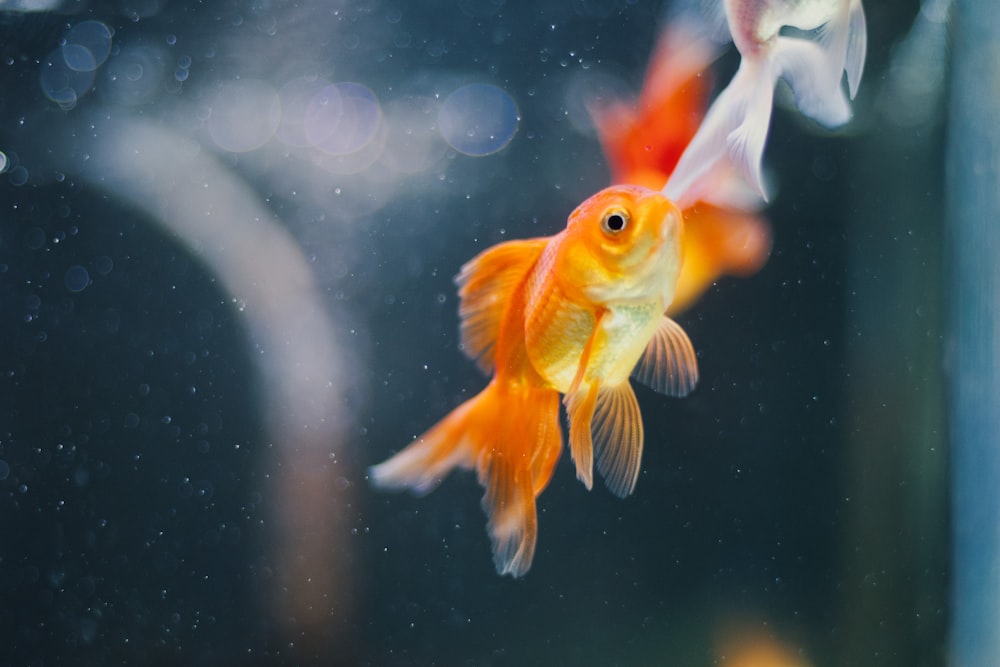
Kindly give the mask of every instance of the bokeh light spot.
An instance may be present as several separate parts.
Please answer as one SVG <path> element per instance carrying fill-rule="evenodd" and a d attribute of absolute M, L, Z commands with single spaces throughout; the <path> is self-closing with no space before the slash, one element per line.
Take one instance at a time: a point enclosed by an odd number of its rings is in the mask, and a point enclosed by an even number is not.
<path fill-rule="evenodd" d="M 259 80 L 241 80 L 223 84 L 216 95 L 207 124 L 208 131 L 216 145 L 225 150 L 233 152 L 246 152 L 259 148 L 273 136 L 279 125 L 281 117 L 281 105 L 276 91 L 266 82 Z"/>
<path fill-rule="evenodd" d="M 79 98 L 89 90 L 94 81 L 94 71 L 79 71 L 71 69 L 67 63 L 63 54 L 63 49 L 60 48 L 50 53 L 42 64 L 40 75 L 40 83 L 45 96 L 65 110 L 74 108 Z"/>
<path fill-rule="evenodd" d="M 79 72 L 89 72 L 95 70 L 105 62 L 109 56 L 111 50 L 112 36 L 111 30 L 102 22 L 91 20 L 76 24 L 68 33 L 62 50 L 64 62 L 71 70 Z"/>
<path fill-rule="evenodd" d="M 103 276 L 110 274 L 114 266 L 114 261 L 108 256 L 104 255 L 97 258 L 95 262 L 95 267 L 98 273 Z"/>
<path fill-rule="evenodd" d="M 339 123 L 342 112 L 342 103 L 339 89 L 336 85 L 330 84 L 317 91 L 310 100 L 304 112 L 303 131 L 309 145 L 317 146 L 331 136 Z"/>
<path fill-rule="evenodd" d="M 474 156 L 485 156 L 499 151 L 511 141 L 518 127 L 518 111 L 515 102 L 506 92 L 495 86 L 487 84 L 476 83 L 464 86 L 451 93 L 442 105 L 438 115 L 439 131 L 451 147 L 464 154 Z"/>
<path fill-rule="evenodd" d="M 343 82 L 325 87 L 315 94 L 306 109 L 304 133 L 311 145 L 326 153 L 333 155 L 345 155 L 361 150 L 375 137 L 381 122 L 381 111 L 379 103 L 373 92 L 361 84 L 350 82 Z"/>
<path fill-rule="evenodd" d="M 70 292 L 77 293 L 82 292 L 90 283 L 90 278 L 89 273 L 85 267 L 78 265 L 73 265 L 68 268 L 65 274 L 64 279 L 65 286 Z"/>
<path fill-rule="evenodd" d="M 68 44 L 63 47 L 63 57 L 66 64 L 71 70 L 79 72 L 88 72 L 97 68 L 96 60 L 91 52 L 86 48 L 77 44 Z"/>
<path fill-rule="evenodd" d="M 281 87 L 278 92 L 282 110 L 282 114 L 277 133 L 277 137 L 288 146 L 299 148 L 310 146 L 310 139 L 306 133 L 306 115 L 319 92 L 331 85 L 329 81 L 315 76 L 305 76 L 290 80 Z M 339 93 L 336 100 L 339 105 Z"/>
<path fill-rule="evenodd" d="M 29 172 L 24 166 L 19 165 L 10 170 L 8 177 L 10 183 L 14 186 L 21 186 L 26 184 L 29 179 Z"/>

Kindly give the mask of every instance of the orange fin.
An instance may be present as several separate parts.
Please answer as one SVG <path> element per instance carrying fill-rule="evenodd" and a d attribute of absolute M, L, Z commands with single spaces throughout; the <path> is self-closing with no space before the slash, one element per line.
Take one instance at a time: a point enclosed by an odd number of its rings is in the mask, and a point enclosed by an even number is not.
<path fill-rule="evenodd" d="M 612 182 L 644 185 L 653 189 L 660 189 L 696 131 L 706 108 L 711 88 L 710 66 L 720 50 L 698 32 L 690 30 L 688 25 L 677 25 L 662 32 L 648 68 L 639 98 L 635 102 L 593 100 L 587 106 L 610 169 Z"/>
<path fill-rule="evenodd" d="M 598 391 L 592 426 L 597 468 L 609 490 L 620 497 L 628 496 L 633 491 L 639 475 L 643 443 L 643 429 L 640 410 L 634 393 L 629 383 L 625 381 L 617 386 L 603 387 Z"/>
<path fill-rule="evenodd" d="M 486 489 L 482 504 L 487 515 L 495 565 L 500 573 L 521 576 L 530 568 L 537 537 L 537 519 L 534 499 L 548 483 L 561 449 L 561 429 L 559 421 L 559 395 L 555 390 L 507 386 L 494 380 L 477 396 L 465 402 L 413 443 L 386 461 L 369 469 L 375 486 L 386 488 L 407 488 L 418 493 L 430 492 L 453 467 L 475 468 L 479 481 Z"/>
<path fill-rule="evenodd" d="M 488 463 L 480 469 L 479 481 L 487 489 L 482 501 L 482 506 L 488 517 L 487 528 L 491 538 L 494 563 L 500 575 L 508 574 L 517 577 L 524 575 L 529 569 L 533 558 L 537 539 L 537 517 L 531 472 L 522 461 L 510 458 L 500 452 L 488 457 Z"/>
<path fill-rule="evenodd" d="M 464 265 L 455 280 L 459 288 L 461 329 L 460 333 L 463 350 L 487 375 L 492 371 L 494 363 L 494 350 L 504 312 L 514 291 L 537 260 L 547 242 L 548 238 L 538 238 L 505 242 L 492 247 L 475 257 Z"/>
<path fill-rule="evenodd" d="M 635 379 L 656 391 L 667 395 L 679 397 L 685 396 L 692 391 L 698 380 L 697 359 L 691 342 L 684 330 L 669 317 L 664 316 L 632 373 Z"/>
<path fill-rule="evenodd" d="M 537 497 L 546 486 L 550 480 L 561 453 L 562 445 L 562 431 L 558 417 L 559 407 L 559 393 L 554 391 L 537 392 L 537 409 L 544 415 L 555 415 L 555 419 L 545 418 L 538 421 L 538 427 L 536 445 L 532 453 L 530 465 L 534 495 Z"/>
<path fill-rule="evenodd" d="M 587 385 L 582 385 L 566 396 L 565 401 L 570 429 L 569 439 L 571 455 L 576 467 L 577 477 L 589 491 L 593 487 L 593 442 L 591 432 L 591 424 L 598 392 L 598 387 L 597 383 Z"/>
<path fill-rule="evenodd" d="M 494 563 L 498 572 L 516 577 L 524 575 L 531 566 L 537 538 L 537 517 L 535 499 L 548 482 L 561 449 L 561 427 L 559 421 L 559 394 L 554 390 L 498 386 L 491 414 L 480 425 L 482 429 L 475 437 L 478 481 L 487 489 L 481 503 L 488 517 L 487 528 L 491 539 Z"/>
<path fill-rule="evenodd" d="M 692 223 L 684 229 L 691 230 L 690 238 L 697 235 L 697 242 L 715 258 L 717 276 L 723 274 L 742 276 L 754 275 L 768 260 L 772 244 L 770 225 L 762 218 L 744 211 L 721 208 L 706 204 L 699 204 L 691 211 Z"/>
<path fill-rule="evenodd" d="M 582 352 L 576 373 L 564 399 L 570 424 L 570 451 L 576 466 L 577 477 L 589 491 L 593 485 L 593 443 L 591 431 L 591 425 L 599 388 L 599 382 L 584 383 L 587 368 L 595 341 L 601 331 L 600 324 L 607 311 L 602 308 L 596 316 L 592 332 Z"/>
<path fill-rule="evenodd" d="M 433 490 L 454 467 L 473 468 L 476 462 L 476 454 L 465 440 L 464 436 L 469 427 L 470 418 L 484 392 L 467 401 L 454 410 L 437 424 L 409 445 L 387 460 L 369 468 L 369 476 L 375 486 L 386 489 L 407 489 L 422 495 Z"/>
<path fill-rule="evenodd" d="M 667 312 L 673 314 L 684 310 L 717 280 L 723 275 L 749 276 L 758 271 L 766 262 L 770 253 L 772 243 L 770 226 L 766 220 L 752 213 L 700 203 L 684 211 L 685 227 L 685 238 L 682 270 L 670 305 Z"/>

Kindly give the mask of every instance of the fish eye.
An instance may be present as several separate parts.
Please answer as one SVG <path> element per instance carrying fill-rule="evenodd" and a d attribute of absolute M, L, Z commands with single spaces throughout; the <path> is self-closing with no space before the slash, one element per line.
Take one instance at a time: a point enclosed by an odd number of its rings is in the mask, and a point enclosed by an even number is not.
<path fill-rule="evenodd" d="M 629 221 L 629 215 L 627 211 L 620 209 L 611 209 L 604 214 L 601 221 L 602 230 L 606 233 L 612 235 L 616 235 L 623 231 L 627 226 Z"/>

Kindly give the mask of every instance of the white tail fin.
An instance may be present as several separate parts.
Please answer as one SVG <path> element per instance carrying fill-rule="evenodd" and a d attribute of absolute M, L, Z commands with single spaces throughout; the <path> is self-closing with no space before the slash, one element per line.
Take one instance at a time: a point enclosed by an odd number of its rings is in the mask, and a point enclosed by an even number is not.
<path fill-rule="evenodd" d="M 851 119 L 851 109 L 846 95 L 841 84 L 843 70 L 840 64 L 833 73 L 830 63 L 831 52 L 824 49 L 823 44 L 796 38 L 778 37 L 771 51 L 771 61 L 777 74 L 787 82 L 793 94 L 796 107 L 806 116 L 827 127 L 838 127 Z"/>
<path fill-rule="evenodd" d="M 851 120 L 851 108 L 840 81 L 846 69 L 851 99 L 856 94 L 862 74 L 866 51 L 866 23 L 860 0 L 852 0 L 849 6 L 823 26 L 818 40 L 795 37 L 775 36 L 756 54 L 744 55 L 736 75 L 714 102 L 662 191 L 682 208 L 711 197 L 711 189 L 727 159 L 759 195 L 766 200 L 761 163 L 773 105 L 773 90 L 778 78 L 784 79 L 792 90 L 797 108 L 805 115 L 828 127 L 836 127 Z"/>
<path fill-rule="evenodd" d="M 744 59 L 733 79 L 713 103 L 694 138 L 685 150 L 662 191 L 683 209 L 700 200 L 710 200 L 712 188 L 719 172 L 727 168 L 726 160 L 732 163 L 746 180 L 762 198 L 766 199 L 760 163 L 769 125 L 776 74 L 767 70 L 768 63 L 757 60 Z"/>
<path fill-rule="evenodd" d="M 848 38 L 845 65 L 844 66 L 848 79 L 850 98 L 854 99 L 860 84 L 866 57 L 867 43 L 867 34 L 865 14 L 860 0 L 853 0 L 850 10 L 848 28 Z"/>

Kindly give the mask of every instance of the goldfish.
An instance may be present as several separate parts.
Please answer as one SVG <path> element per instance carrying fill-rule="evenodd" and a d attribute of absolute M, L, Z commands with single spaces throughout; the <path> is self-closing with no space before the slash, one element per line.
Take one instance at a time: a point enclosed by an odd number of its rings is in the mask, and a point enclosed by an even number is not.
<path fill-rule="evenodd" d="M 725 16 L 733 42 L 742 57 L 739 68 L 731 81 L 716 99 L 663 189 L 666 194 L 682 206 L 698 199 L 711 188 L 711 174 L 718 165 L 728 159 L 751 187 L 763 198 L 767 199 L 761 163 L 772 110 L 774 89 L 778 79 L 784 79 L 791 89 L 796 107 L 806 116 L 827 127 L 837 127 L 849 121 L 852 114 L 849 102 L 841 85 L 845 71 L 850 99 L 856 96 L 863 72 L 867 43 L 865 14 L 860 0 L 724 0 Z M 789 27 L 799 33 L 787 34 Z"/>
<path fill-rule="evenodd" d="M 813 663 L 807 657 L 802 648 L 787 640 L 779 637 L 774 626 L 764 619 L 732 619 L 723 623 L 716 633 L 714 654 L 717 662 L 723 663 L 730 667 L 812 667 Z"/>
<path fill-rule="evenodd" d="M 718 48 L 688 19 L 673 22 L 663 31 L 650 61 L 637 103 L 633 105 L 621 100 L 594 100 L 588 106 L 614 184 L 638 184 L 654 189 L 661 189 L 674 171 L 682 154 L 696 133 L 708 106 L 711 85 L 710 66 L 718 54 Z M 700 200 L 693 202 L 683 210 L 685 234 L 683 263 L 674 298 L 667 313 L 675 314 L 687 309 L 723 275 L 748 276 L 760 270 L 768 258 L 771 247 L 771 232 L 769 223 L 755 212 L 760 202 L 748 193 L 741 179 L 733 170 L 715 170 Z"/>
<path fill-rule="evenodd" d="M 682 262 L 682 212 L 659 191 L 632 184 L 607 187 L 584 201 L 570 214 L 565 228 L 554 236 L 504 242 L 489 248 L 464 265 L 456 278 L 459 293 L 460 337 L 463 351 L 492 377 L 487 386 L 394 456 L 370 469 L 370 478 L 377 487 L 430 493 L 453 468 L 473 469 L 485 491 L 482 501 L 497 572 L 518 577 L 529 571 L 536 548 L 538 526 L 535 500 L 549 482 L 561 451 L 560 394 L 569 423 L 569 447 L 578 479 L 591 490 L 595 465 L 606 486 L 619 497 L 631 494 L 639 477 L 644 430 L 630 376 L 662 393 L 674 396 L 688 395 L 698 381 L 697 361 L 692 343 L 682 328 L 664 314 L 673 298 Z"/>

